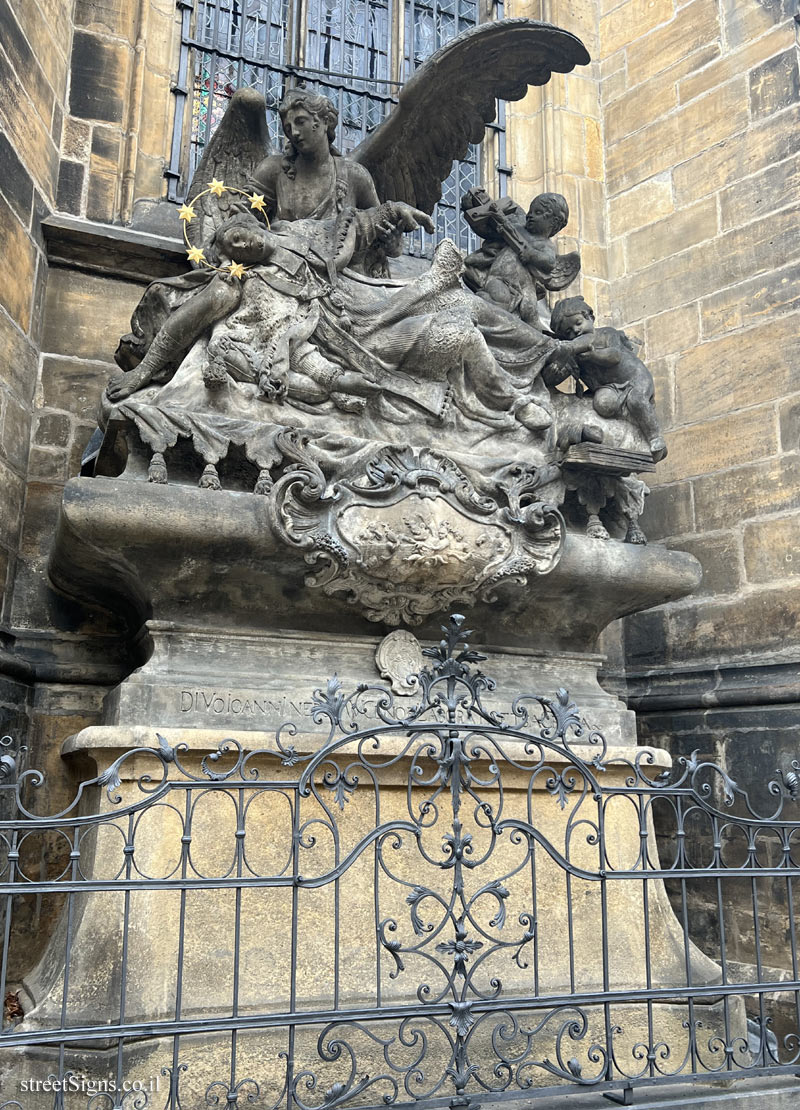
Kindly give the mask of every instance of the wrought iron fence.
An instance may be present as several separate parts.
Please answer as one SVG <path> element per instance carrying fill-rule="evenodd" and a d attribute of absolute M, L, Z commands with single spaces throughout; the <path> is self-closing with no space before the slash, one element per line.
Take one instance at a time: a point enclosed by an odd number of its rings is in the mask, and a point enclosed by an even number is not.
<path fill-rule="evenodd" d="M 800 795 L 800 768 L 796 762 L 767 785 L 772 813 L 757 815 L 746 793 L 716 765 L 692 757 L 672 769 L 646 748 L 627 759 L 588 726 L 567 694 L 518 696 L 503 711 L 459 618 L 453 616 L 406 699 L 366 684 L 347 694 L 335 678 L 314 695 L 309 721 L 279 729 L 272 745 L 253 751 L 231 738 L 204 755 L 159 736 L 152 747 L 128 750 L 80 788 L 72 804 L 56 815 L 39 816 L 43 777 L 30 769 L 4 785 L 16 812 L 0 823 L 0 892 L 4 940 L 0 985 L 7 1002 L 0 1057 L 1 1107 L 97 1110 L 255 1105 L 293 1110 L 421 1105 L 459 1107 L 594 1088 L 627 1103 L 637 1087 L 705 1077 L 724 1080 L 800 1071 L 800 1002 L 795 885 L 800 875 L 800 824 L 783 813 Z M 55 923 L 47 950 L 34 968 L 25 967 L 30 940 L 15 929 L 20 908 L 30 899 L 43 899 Z"/>

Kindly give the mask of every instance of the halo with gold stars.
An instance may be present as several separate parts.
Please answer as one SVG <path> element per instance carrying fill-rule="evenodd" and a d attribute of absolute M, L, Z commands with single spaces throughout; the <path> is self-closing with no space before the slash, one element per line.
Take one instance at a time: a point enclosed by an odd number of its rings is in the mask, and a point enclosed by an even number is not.
<path fill-rule="evenodd" d="M 217 267 L 207 260 L 202 249 L 191 244 L 187 232 L 187 226 L 198 214 L 193 206 L 195 202 L 209 193 L 220 198 L 224 192 L 237 193 L 247 198 L 250 202 L 250 208 L 263 216 L 269 229 L 270 223 L 265 210 L 265 197 L 254 192 L 250 193 L 242 189 L 225 185 L 223 181 L 213 178 L 206 189 L 196 195 L 190 203 L 184 203 L 179 210 L 179 218 L 182 222 L 183 234 L 187 249 L 187 255 L 190 262 L 200 264 L 213 271 L 230 275 L 240 279 L 250 267 L 233 261 L 226 267 Z"/>

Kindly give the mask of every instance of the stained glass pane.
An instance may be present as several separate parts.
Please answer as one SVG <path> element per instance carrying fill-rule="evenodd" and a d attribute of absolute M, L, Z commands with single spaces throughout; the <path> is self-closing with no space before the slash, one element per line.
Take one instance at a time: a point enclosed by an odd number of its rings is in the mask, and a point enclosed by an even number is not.
<path fill-rule="evenodd" d="M 189 180 L 200 158 L 204 147 L 222 116 L 235 89 L 244 86 L 260 90 L 267 100 L 271 137 L 279 143 L 282 137 L 276 109 L 283 93 L 285 75 L 279 71 L 288 61 L 287 27 L 289 14 L 289 0 L 196 0 L 194 68 Z"/>

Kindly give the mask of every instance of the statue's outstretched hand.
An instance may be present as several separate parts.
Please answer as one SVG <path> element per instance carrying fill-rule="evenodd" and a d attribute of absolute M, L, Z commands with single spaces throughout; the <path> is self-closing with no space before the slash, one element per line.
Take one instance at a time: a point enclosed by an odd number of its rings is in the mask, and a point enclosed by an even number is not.
<path fill-rule="evenodd" d="M 431 235 L 434 231 L 434 225 L 429 215 L 422 211 L 400 201 L 391 201 L 383 205 L 383 216 L 378 225 L 378 230 L 386 236 L 396 232 L 412 232 L 422 227 Z"/>

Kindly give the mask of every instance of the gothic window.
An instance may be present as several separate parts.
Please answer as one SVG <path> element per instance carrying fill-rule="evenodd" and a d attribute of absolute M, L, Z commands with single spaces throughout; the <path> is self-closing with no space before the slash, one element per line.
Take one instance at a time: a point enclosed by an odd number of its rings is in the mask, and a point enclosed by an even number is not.
<path fill-rule="evenodd" d="M 391 110 L 402 83 L 424 59 L 457 34 L 479 22 L 478 0 L 177 0 L 182 12 L 181 62 L 176 90 L 176 115 L 169 178 L 171 199 L 180 199 L 210 137 L 222 116 L 234 90 L 245 85 L 259 90 L 266 98 L 271 139 L 278 150 L 283 140 L 277 108 L 286 89 L 299 81 L 329 97 L 339 108 L 338 148 L 345 154 L 355 148 Z M 437 238 L 448 236 L 468 248 L 467 233 L 458 216 L 460 195 L 482 178 L 477 148 L 470 148 L 464 161 L 457 164 L 443 188 L 443 196 L 435 214 Z M 502 104 L 495 129 L 495 186 L 506 192 Z M 412 253 L 431 253 L 430 237 L 420 233 L 411 247 Z M 184 120 L 190 132 L 186 150 L 183 142 Z"/>

